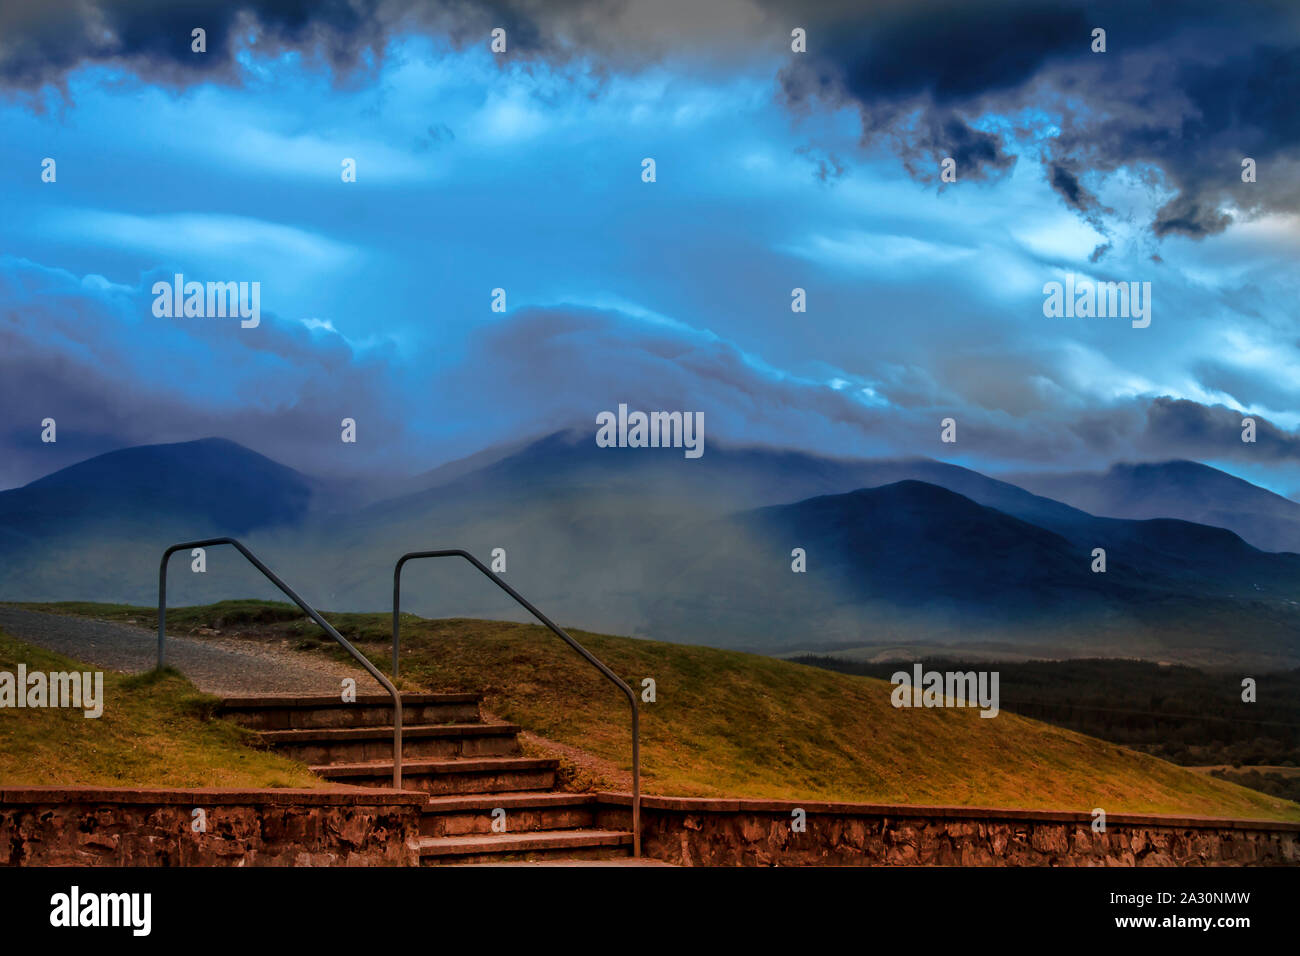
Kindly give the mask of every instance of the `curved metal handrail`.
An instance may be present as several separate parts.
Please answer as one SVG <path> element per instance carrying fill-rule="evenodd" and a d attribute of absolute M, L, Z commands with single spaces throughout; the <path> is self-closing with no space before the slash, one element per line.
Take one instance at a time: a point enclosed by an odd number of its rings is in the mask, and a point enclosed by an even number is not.
<path fill-rule="evenodd" d="M 166 586 L 168 561 L 171 555 L 177 551 L 226 544 L 233 546 L 255 567 L 306 613 L 309 617 L 355 658 L 392 697 L 394 706 L 393 773 L 393 787 L 401 790 L 402 734 L 402 705 L 399 692 L 387 678 L 313 608 L 235 538 L 219 537 L 176 544 L 166 549 L 160 562 L 159 586 L 158 643 L 157 665 L 161 670 L 165 661 Z"/>
<path fill-rule="evenodd" d="M 402 568 L 407 561 L 415 559 L 453 557 L 464 558 L 509 595 L 551 631 L 562 639 L 620 689 L 628 699 L 631 707 L 633 781 L 632 821 L 634 844 L 634 856 L 639 858 L 641 854 L 639 752 L 639 713 L 636 695 L 632 688 L 603 663 L 470 553 L 461 549 L 408 552 L 398 559 L 394 572 L 393 611 L 393 676 L 398 675 L 400 639 L 400 580 Z"/>

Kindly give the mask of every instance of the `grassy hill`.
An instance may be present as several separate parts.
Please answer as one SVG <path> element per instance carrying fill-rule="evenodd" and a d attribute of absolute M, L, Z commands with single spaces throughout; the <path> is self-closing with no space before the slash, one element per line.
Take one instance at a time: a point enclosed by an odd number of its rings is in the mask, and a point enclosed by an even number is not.
<path fill-rule="evenodd" d="M 1296 768 L 1300 772 L 1300 670 L 1264 671 L 1203 670 L 1179 665 L 1115 658 L 1058 660 L 999 661 L 1001 708 L 1191 767 L 1222 765 Z M 847 654 L 793 656 L 797 662 L 855 675 L 887 679 L 898 666 L 884 661 L 853 659 Z M 929 670 L 965 671 L 987 666 L 965 657 L 921 653 L 917 657 Z M 1257 700 L 1246 705 L 1241 698 L 1244 673 L 1256 681 Z"/>
<path fill-rule="evenodd" d="M 168 670 L 133 676 L 104 671 L 104 708 L 101 717 L 89 719 L 78 709 L 0 709 L 0 786 L 63 785 L 158 787 L 320 787 L 325 783 L 297 763 L 246 746 L 250 735 L 232 723 L 211 718 L 218 699 L 199 693 L 181 674 Z M 93 667 L 14 639 L 0 631 L 0 671 L 14 672 L 21 661 L 31 672 L 94 671 Z"/>
<path fill-rule="evenodd" d="M 887 681 L 823 670 L 759 655 L 571 631 L 572 635 L 637 689 L 646 677 L 655 679 L 657 702 L 641 704 L 644 792 L 660 794 L 1092 810 L 1300 820 L 1300 806 L 1099 740 L 1009 713 L 983 720 L 974 709 L 893 709 Z M 605 679 L 541 626 L 464 619 L 430 620 L 403 616 L 402 684 L 409 689 L 483 692 L 487 709 L 565 748 L 577 748 L 596 759 L 583 769 L 618 786 L 631 766 L 627 701 Z M 236 601 L 169 610 L 169 631 L 217 629 L 223 636 L 282 642 L 305 653 L 343 654 L 308 620 L 289 605 Z M 386 671 L 390 657 L 390 615 L 330 613 L 327 618 Z M 111 605 L 57 604 L 25 607 L 149 625 L 157 621 L 154 609 Z"/>

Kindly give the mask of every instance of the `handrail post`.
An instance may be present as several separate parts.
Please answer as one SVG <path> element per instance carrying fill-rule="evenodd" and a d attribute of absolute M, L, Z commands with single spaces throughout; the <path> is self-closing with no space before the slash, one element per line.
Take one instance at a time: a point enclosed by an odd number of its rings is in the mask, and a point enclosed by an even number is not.
<path fill-rule="evenodd" d="M 169 548 L 164 554 L 160 562 L 159 579 L 159 600 L 157 654 L 157 669 L 161 670 L 165 664 L 165 630 L 166 608 L 166 592 L 168 560 L 173 550 Z"/>
<path fill-rule="evenodd" d="M 399 672 L 399 645 L 400 615 L 400 577 L 402 566 L 405 561 L 405 556 L 398 561 L 394 571 L 392 625 L 393 635 L 392 658 L 392 674 L 396 678 Z"/>
<path fill-rule="evenodd" d="M 159 580 L 158 641 L 158 667 L 163 667 L 165 656 L 166 583 L 168 561 L 172 554 L 180 550 L 226 544 L 233 546 L 258 570 L 352 656 L 392 696 L 394 713 L 393 764 L 393 788 L 400 790 L 402 778 L 402 704 L 400 695 L 395 686 L 379 670 L 312 607 L 240 542 L 232 537 L 221 537 L 175 544 L 165 550 L 161 560 Z"/>
<path fill-rule="evenodd" d="M 636 695 L 632 688 L 608 667 L 470 553 L 462 549 L 450 549 L 407 553 L 398 558 L 394 570 L 393 637 L 393 675 L 397 676 L 400 644 L 400 577 L 403 566 L 408 560 L 428 558 L 459 557 L 466 560 L 528 611 L 539 621 L 568 644 L 620 689 L 627 697 L 631 706 L 633 798 L 632 805 L 634 858 L 641 857 L 639 727 L 639 710 Z"/>
<path fill-rule="evenodd" d="M 639 745 L 639 709 L 633 692 L 631 700 L 632 714 L 633 781 L 632 821 L 634 844 L 634 858 L 641 858 L 641 834 L 640 813 L 641 807 Z"/>

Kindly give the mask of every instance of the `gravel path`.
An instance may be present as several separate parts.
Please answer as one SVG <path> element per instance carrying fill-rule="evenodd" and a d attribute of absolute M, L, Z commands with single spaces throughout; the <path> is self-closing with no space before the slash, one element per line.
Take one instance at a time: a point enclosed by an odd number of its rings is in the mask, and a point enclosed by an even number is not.
<path fill-rule="evenodd" d="M 293 650 L 290 646 L 217 637 L 195 638 L 168 633 L 166 651 L 167 663 L 183 672 L 200 690 L 223 696 L 248 695 L 333 695 L 341 692 L 341 680 L 347 676 L 356 679 L 358 693 L 383 693 L 382 688 L 358 665 L 347 665 L 312 654 Z M 16 638 L 106 669 L 134 673 L 151 669 L 156 662 L 157 630 L 110 622 L 0 607 L 0 629 Z"/>

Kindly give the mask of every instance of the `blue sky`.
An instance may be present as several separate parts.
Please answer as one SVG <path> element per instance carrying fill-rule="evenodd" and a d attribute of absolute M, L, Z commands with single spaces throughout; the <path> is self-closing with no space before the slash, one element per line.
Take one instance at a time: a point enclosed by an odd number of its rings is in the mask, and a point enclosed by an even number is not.
<path fill-rule="evenodd" d="M 957 184 L 936 183 L 937 165 L 916 138 L 940 97 L 892 94 L 888 104 L 842 91 L 809 99 L 789 94 L 792 55 L 780 43 L 702 54 L 689 44 L 626 64 L 599 42 L 561 56 L 494 57 L 484 36 L 454 41 L 436 29 L 391 27 L 359 67 L 340 71 L 303 49 L 235 42 L 229 72 L 179 81 L 129 57 L 82 58 L 53 83 L 12 88 L 0 101 L 0 163 L 7 178 L 0 236 L 1 488 L 115 447 L 220 434 L 311 473 L 414 472 L 492 444 L 571 425 L 593 427 L 596 413 L 625 401 L 634 407 L 704 410 L 709 439 L 775 444 L 840 455 L 933 455 L 991 471 L 1105 467 L 1114 461 L 1196 457 L 1287 493 L 1298 489 L 1300 228 L 1286 193 L 1268 180 L 1295 171 L 1295 152 L 1279 152 L 1256 185 L 1280 199 L 1246 209 L 1217 197 L 1233 223 L 1212 233 L 1157 235 L 1160 210 L 1213 180 L 1150 154 L 1096 156 L 1069 132 L 1090 129 L 1104 143 L 1124 111 L 1056 78 L 1050 63 L 1012 88 L 996 85 L 960 105 L 964 129 L 997 137 L 1010 161 L 1001 168 L 959 167 Z M 1153 322 L 1143 330 L 1123 320 L 1044 318 L 1042 286 L 1067 274 L 1152 284 Z M 249 330 L 232 320 L 154 317 L 150 286 L 180 271 L 189 279 L 261 282 L 262 325 Z M 1071 205 L 1050 182 L 1052 163 L 1067 163 L 1094 202 Z M 1259 447 L 1231 442 L 1243 412 L 1264 422 Z M 1239 176 L 1219 142 L 1206 160 L 1228 184 Z M 958 446 L 938 444 L 940 418 L 959 420 Z M 341 417 L 358 419 L 359 445 L 340 447 Z M 58 419 L 58 447 L 40 445 L 40 420 Z M 1133 73 L 1134 104 L 1164 96 Z M 1141 60 L 1119 48 L 1106 68 L 1133 71 Z M 792 288 L 807 289 L 808 312 L 791 313 Z M 57 183 L 40 182 L 43 157 L 57 159 Z M 756 17 L 745 29 L 763 34 L 787 22 Z M 343 158 L 357 160 L 358 182 L 340 182 Z M 642 158 L 656 159 L 657 183 L 641 182 Z M 491 312 L 491 290 L 506 289 L 508 311 Z"/>

